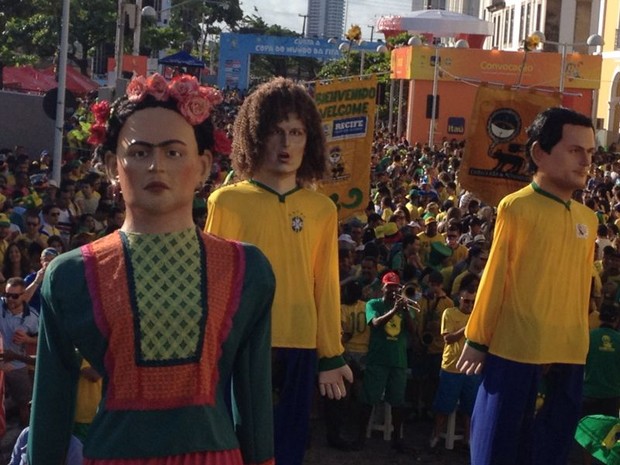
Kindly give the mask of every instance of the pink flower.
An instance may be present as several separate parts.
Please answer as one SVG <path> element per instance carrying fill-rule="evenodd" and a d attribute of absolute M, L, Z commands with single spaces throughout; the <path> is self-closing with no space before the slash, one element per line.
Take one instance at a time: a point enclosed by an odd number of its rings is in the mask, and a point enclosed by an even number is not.
<path fill-rule="evenodd" d="M 169 86 L 170 95 L 178 101 L 182 101 L 187 96 L 199 90 L 199 84 L 197 80 L 194 76 L 186 75 L 181 75 L 172 79 L 172 80 Z"/>
<path fill-rule="evenodd" d="M 130 82 L 127 87 L 126 92 L 129 102 L 136 103 L 142 101 L 145 97 L 147 93 L 147 82 L 144 76 L 135 76 Z"/>
<path fill-rule="evenodd" d="M 201 92 L 195 92 L 178 100 L 177 107 L 186 120 L 193 126 L 200 124 L 209 117 L 212 105 L 206 97 Z"/>
<path fill-rule="evenodd" d="M 223 97 L 221 93 L 216 89 L 212 87 L 200 87 L 200 92 L 204 94 L 213 106 L 219 105 L 223 101 Z"/>
<path fill-rule="evenodd" d="M 87 142 L 93 145 L 97 145 L 101 144 L 105 142 L 106 136 L 106 129 L 104 124 L 92 124 L 90 128 L 90 134 L 87 140 Z"/>
<path fill-rule="evenodd" d="M 152 95 L 156 100 L 160 101 L 164 101 L 168 99 L 169 95 L 168 84 L 164 77 L 157 73 L 155 73 L 148 78 L 146 82 L 148 89 L 148 93 Z"/>

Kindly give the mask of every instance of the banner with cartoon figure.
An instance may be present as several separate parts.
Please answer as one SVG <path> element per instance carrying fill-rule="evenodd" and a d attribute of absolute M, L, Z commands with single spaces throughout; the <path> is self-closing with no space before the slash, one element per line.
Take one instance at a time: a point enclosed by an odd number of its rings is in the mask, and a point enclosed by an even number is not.
<path fill-rule="evenodd" d="M 472 192 L 485 203 L 496 206 L 504 196 L 517 190 L 531 182 L 531 177 L 526 152 L 527 135 L 526 130 L 538 113 L 546 108 L 560 105 L 560 95 L 556 93 L 548 93 L 514 89 L 493 88 L 484 85 L 479 87 L 471 117 L 464 155 L 459 173 L 459 180 L 462 187 Z"/>
<path fill-rule="evenodd" d="M 332 198 L 338 207 L 339 219 L 342 220 L 363 212 L 369 201 L 370 158 L 373 137 L 376 105 L 377 82 L 376 76 L 354 78 L 323 83 L 316 83 L 315 98 L 321 116 L 328 147 L 328 172 L 321 185 L 320 191 Z"/>

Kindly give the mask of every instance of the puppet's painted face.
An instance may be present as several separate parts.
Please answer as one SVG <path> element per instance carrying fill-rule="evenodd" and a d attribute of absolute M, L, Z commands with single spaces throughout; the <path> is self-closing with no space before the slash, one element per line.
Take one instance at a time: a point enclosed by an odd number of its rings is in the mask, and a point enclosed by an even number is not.
<path fill-rule="evenodd" d="M 209 172 L 211 163 L 211 153 L 199 154 L 194 129 L 180 114 L 168 109 L 155 107 L 138 111 L 129 117 L 120 132 L 116 155 L 110 156 L 107 162 L 109 172 L 118 177 L 125 202 L 129 213 L 138 214 L 164 215 L 183 209 L 191 208 L 195 189 L 200 182 L 205 180 Z"/>
<path fill-rule="evenodd" d="M 304 123 L 296 113 L 289 113 L 287 118 L 275 124 L 268 133 L 264 148 L 263 160 L 254 177 L 267 180 L 276 178 L 280 179 L 283 177 L 295 179 L 297 172 L 301 166 L 305 150 L 307 138 L 306 129 Z"/>

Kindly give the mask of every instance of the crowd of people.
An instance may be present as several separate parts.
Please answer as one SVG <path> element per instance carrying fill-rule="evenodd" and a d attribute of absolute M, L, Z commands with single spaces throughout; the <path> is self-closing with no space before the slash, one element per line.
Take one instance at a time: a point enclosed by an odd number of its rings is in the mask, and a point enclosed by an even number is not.
<path fill-rule="evenodd" d="M 356 408 L 367 411 L 366 415 L 359 416 L 360 439 L 366 432 L 368 405 L 378 401 L 376 397 L 370 402 L 365 394 L 377 382 L 372 367 L 376 357 L 376 321 L 369 309 L 378 298 L 390 304 L 394 301 L 394 289 L 387 289 L 397 282 L 403 295 L 395 299 L 409 305 L 408 314 L 413 315 L 412 327 L 402 326 L 402 331 L 407 332 L 406 355 L 409 378 L 406 404 L 411 418 L 434 417 L 434 427 L 428 445 L 433 449 L 444 431 L 446 416 L 458 407 L 463 419 L 464 444 L 469 447 L 469 425 L 481 377 L 479 366 L 468 377 L 461 373 L 469 368 L 458 362 L 466 345 L 465 330 L 496 233 L 497 209 L 480 201 L 474 194 L 459 188 L 458 169 L 463 154 L 463 143 L 445 140 L 440 147 L 428 147 L 378 132 L 372 156 L 371 200 L 364 218 L 353 218 L 340 225 L 340 276 L 343 296 L 343 331 L 347 358 L 358 373 L 357 382 L 362 382 Z M 584 214 L 595 213 L 599 225 L 594 232 L 590 226 L 590 238 L 596 232 L 595 252 L 590 271 L 587 265 L 590 312 L 589 329 L 608 328 L 603 332 L 607 345 L 601 345 L 601 334 L 593 335 L 596 339 L 586 366 L 583 414 L 602 413 L 617 415 L 620 386 L 614 382 L 620 372 L 619 359 L 610 354 L 611 331 L 616 335 L 618 308 L 618 226 L 620 225 L 620 165 L 613 147 L 580 148 L 589 144 L 588 135 L 593 139 L 587 119 L 577 121 L 585 126 L 586 144 L 579 143 L 580 150 L 588 150 L 588 159 L 578 168 L 584 182 L 572 184 L 567 201 L 587 206 Z M 547 242 L 541 228 L 539 243 L 525 244 L 533 255 L 527 262 L 543 274 L 531 273 L 539 283 L 545 275 L 534 257 L 544 257 L 554 246 Z M 503 267 L 488 273 L 487 288 L 508 289 L 515 284 L 507 284 L 500 278 L 527 279 Z M 328 430 L 328 440 L 334 447 L 359 449 L 358 444 L 342 440 L 337 431 Z M 539 410 L 545 396 L 547 379 L 541 376 L 533 391 L 537 393 Z M 553 240 L 561 255 L 574 257 L 574 246 L 560 247 L 560 236 Z M 485 301 L 479 307 L 499 309 L 507 304 Z M 513 258 L 526 257 L 527 249 L 518 244 Z M 504 226 L 502 233 L 512 232 L 511 242 L 520 225 Z M 517 449 L 506 443 L 500 449 L 509 456 Z M 489 415 L 477 422 L 493 429 Z M 396 367 L 403 364 L 394 360 L 384 360 L 381 364 Z M 393 418 L 396 432 L 400 426 L 402 413 Z M 542 343 L 531 346 L 540 351 L 535 357 L 544 357 Z M 531 281 L 523 292 L 537 294 Z M 487 335 L 495 322 L 484 322 Z M 535 223 L 520 222 L 529 232 Z M 477 443 L 492 444 L 491 435 Z M 566 457 L 567 446 L 554 455 Z M 393 393 L 385 385 L 385 400 Z M 467 341 L 476 341 L 477 337 L 467 333 Z M 404 393 L 404 382 L 389 380 L 389 383 L 401 384 Z M 479 455 L 474 463 L 486 463 Z M 516 430 L 506 436 L 520 437 Z M 582 345 L 572 338 L 575 349 Z M 546 276 L 552 280 L 564 274 Z M 403 405 L 403 399 L 396 400 L 397 406 Z M 601 360 L 607 356 L 604 370 Z M 592 392 L 597 392 L 597 398 L 591 399 Z M 478 309 L 478 316 L 488 310 Z M 567 295 L 568 291 L 550 295 Z M 531 308 L 522 301 L 520 307 Z M 583 263 L 577 267 L 583 274 Z M 499 247 L 503 252 L 510 246 Z"/>
<path fill-rule="evenodd" d="M 343 354 L 355 377 L 346 402 L 326 400 L 327 440 L 331 446 L 346 450 L 364 448 L 372 407 L 384 400 L 391 405 L 394 422 L 393 447 L 405 451 L 400 432 L 406 417 L 435 421 L 428 447 L 436 447 L 449 414 L 458 408 L 462 415 L 465 445 L 469 445 L 469 425 L 481 377 L 462 374 L 456 364 L 464 349 L 466 328 L 494 239 L 497 209 L 480 201 L 474 193 L 461 189 L 458 176 L 465 143 L 446 139 L 436 146 L 410 141 L 378 127 L 369 158 L 371 177 L 368 188 L 370 200 L 364 212 L 338 223 L 336 232 L 340 287 Z M 52 160 L 47 150 L 36 156 L 22 146 L 0 150 L 0 284 L 3 288 L 3 312 L 13 316 L 10 322 L 4 318 L 0 327 L 6 354 L 34 355 L 38 332 L 39 300 L 38 289 L 50 260 L 111 234 L 126 224 L 126 185 L 109 181 L 110 168 L 102 156 L 68 156 L 61 167 L 62 179 L 58 185 L 52 178 Z M 617 328 L 618 309 L 613 304 L 620 293 L 620 166 L 614 147 L 599 147 L 593 154 L 586 187 L 574 191 L 572 201 L 583 204 L 595 213 L 598 221 L 590 298 L 590 328 Z M 222 193 L 232 164 L 228 157 L 234 148 L 233 127 L 244 98 L 235 92 L 224 92 L 224 98 L 210 116 L 214 126 L 211 172 L 195 190 L 191 212 L 195 225 L 233 239 L 243 239 L 247 232 L 233 231 L 226 212 L 218 217 Z M 11 361 L 5 356 L 3 385 L 18 409 L 21 425 L 26 427 L 32 380 L 29 360 Z M 594 398 L 612 399 L 617 412 L 620 386 L 600 388 L 601 377 L 586 366 L 586 387 L 588 406 Z M 244 187 L 250 191 L 261 183 L 282 196 L 293 191 L 299 180 L 294 173 L 291 185 L 273 187 L 249 161 L 245 167 L 255 180 Z M 352 408 L 359 434 L 352 440 L 344 439 L 339 427 L 342 409 Z M 92 384 L 101 379 L 88 364 L 80 372 Z M 328 381 L 320 389 L 333 389 L 335 399 L 340 381 Z M 320 357 L 337 355 L 337 347 L 330 346 Z M 285 122 L 295 122 L 293 110 L 282 115 Z M 97 396 L 90 396 L 90 406 L 98 402 Z M 315 364 L 316 359 L 307 359 L 304 366 Z M 277 130 L 295 132 L 286 125 Z M 77 423 L 89 424 L 88 418 Z"/>

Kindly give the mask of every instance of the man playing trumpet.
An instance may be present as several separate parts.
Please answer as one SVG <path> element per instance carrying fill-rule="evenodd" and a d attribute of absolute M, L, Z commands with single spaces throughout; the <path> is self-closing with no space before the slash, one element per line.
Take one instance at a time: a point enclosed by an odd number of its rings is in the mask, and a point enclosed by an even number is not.
<path fill-rule="evenodd" d="M 380 402 L 384 393 L 384 400 L 391 405 L 393 426 L 392 447 L 399 451 L 403 450 L 401 431 L 404 415 L 405 391 L 407 379 L 407 331 L 413 335 L 413 318 L 409 307 L 418 308 L 414 300 L 401 293 L 400 277 L 394 272 L 388 272 L 382 277 L 383 297 L 369 300 L 366 305 L 366 321 L 370 328 L 370 337 L 364 378 L 362 400 L 365 404 L 363 411 L 360 434 L 358 444 L 360 449 L 364 442 L 366 430 L 365 426 L 370 418 L 372 407 Z"/>

